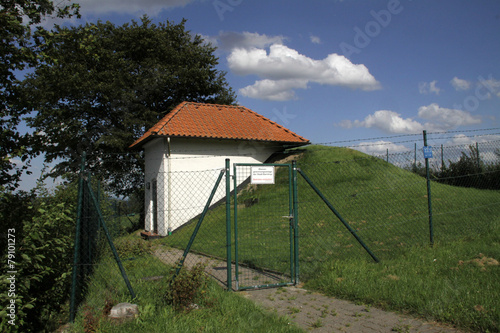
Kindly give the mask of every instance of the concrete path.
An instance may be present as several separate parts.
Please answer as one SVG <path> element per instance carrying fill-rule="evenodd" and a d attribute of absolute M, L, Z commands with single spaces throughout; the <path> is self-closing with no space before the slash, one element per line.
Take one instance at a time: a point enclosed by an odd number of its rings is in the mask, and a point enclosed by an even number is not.
<path fill-rule="evenodd" d="M 447 326 L 438 324 L 391 312 L 385 311 L 365 305 L 357 305 L 351 302 L 330 297 L 293 286 L 288 287 L 272 288 L 242 291 L 237 293 L 253 301 L 267 309 L 287 318 L 305 330 L 319 333 L 331 332 L 375 333 L 390 332 L 411 333 L 415 332 L 428 333 L 453 333 L 466 332 Z M 207 262 L 207 273 L 226 289 L 227 269 L 225 261 L 215 259 L 190 253 L 186 258 L 185 267 L 189 268 L 200 262 Z M 280 282 L 281 277 L 273 274 L 263 273 L 247 268 L 240 268 L 241 276 L 249 276 L 250 280 L 240 281 L 240 285 L 256 285 Z M 175 249 L 156 250 L 155 255 L 165 263 L 173 265 L 181 258 L 183 251 Z M 235 287 L 234 277 L 232 283 Z"/>

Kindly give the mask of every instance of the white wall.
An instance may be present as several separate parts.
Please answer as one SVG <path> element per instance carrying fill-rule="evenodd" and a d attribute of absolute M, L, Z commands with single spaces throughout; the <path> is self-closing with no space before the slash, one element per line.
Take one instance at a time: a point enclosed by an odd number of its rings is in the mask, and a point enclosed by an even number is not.
<path fill-rule="evenodd" d="M 173 231 L 201 213 L 209 197 L 221 170 L 225 169 L 225 160 L 229 157 L 231 164 L 231 175 L 233 171 L 233 163 L 263 163 L 275 152 L 281 150 L 279 146 L 269 144 L 230 140 L 172 138 L 169 144 L 166 138 L 157 138 L 144 145 L 146 162 L 145 175 L 145 184 L 150 183 L 150 187 L 145 189 L 145 201 L 146 213 L 145 230 L 153 231 L 152 179 L 157 179 L 157 198 L 158 234 L 166 236 L 169 229 Z M 212 204 L 225 197 L 225 183 L 224 177 L 213 199 Z"/>

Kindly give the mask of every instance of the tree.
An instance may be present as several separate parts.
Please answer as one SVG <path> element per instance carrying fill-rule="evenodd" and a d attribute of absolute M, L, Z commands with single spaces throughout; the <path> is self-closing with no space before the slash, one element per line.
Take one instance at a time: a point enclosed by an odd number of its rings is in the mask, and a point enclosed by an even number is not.
<path fill-rule="evenodd" d="M 31 41 L 32 32 L 31 26 L 40 23 L 44 17 L 52 15 L 59 17 L 78 15 L 78 5 L 68 5 L 57 7 L 49 0 L 0 0 L 0 136 L 0 188 L 11 190 L 16 188 L 24 167 L 18 168 L 12 159 L 17 157 L 21 158 L 24 163 L 28 157 L 27 141 L 28 136 L 19 132 L 18 127 L 23 113 L 11 106 L 19 99 L 18 90 L 18 80 L 16 76 L 16 71 L 20 71 L 34 65 L 37 59 L 35 50 Z"/>
<path fill-rule="evenodd" d="M 474 145 L 468 145 L 469 153 L 462 152 L 459 160 L 455 162 L 449 161 L 449 165 L 441 170 L 437 175 L 440 182 L 455 186 L 468 187 L 472 187 L 482 189 L 491 189 L 496 190 L 500 189 L 500 165 L 498 162 L 489 164 L 484 163 L 480 155 L 478 147 Z"/>
<path fill-rule="evenodd" d="M 200 35 L 193 36 L 185 28 L 185 20 L 178 24 L 168 22 L 154 25 L 148 17 L 143 17 L 141 21 L 117 26 L 109 22 L 73 27 L 56 26 L 53 32 L 38 33 L 36 41 L 43 61 L 36 68 L 35 72 L 24 81 L 23 87 L 26 99 L 30 101 L 29 108 L 37 112 L 30 120 L 30 125 L 36 129 L 37 148 L 45 153 L 46 162 L 63 159 L 51 173 L 55 176 L 78 170 L 81 153 L 86 152 L 89 167 L 92 172 L 101 176 L 117 195 L 128 195 L 143 186 L 143 158 L 140 151 L 130 154 L 129 145 L 178 104 L 184 100 L 209 103 L 232 104 L 235 100 L 234 92 L 227 85 L 224 72 L 217 70 L 218 59 L 213 55 L 215 48 L 204 42 Z"/>

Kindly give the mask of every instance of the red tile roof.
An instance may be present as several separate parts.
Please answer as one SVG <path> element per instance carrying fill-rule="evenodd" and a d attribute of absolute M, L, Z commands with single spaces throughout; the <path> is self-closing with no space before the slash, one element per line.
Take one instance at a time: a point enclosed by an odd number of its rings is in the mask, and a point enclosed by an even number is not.
<path fill-rule="evenodd" d="M 140 138 L 133 143 L 130 147 L 139 147 L 153 138 L 159 136 L 198 138 L 232 139 L 271 142 L 277 142 L 296 146 L 310 144 L 309 140 L 302 137 L 280 125 L 262 116 L 247 108 L 240 106 L 235 106 L 187 102 L 183 102 L 170 112 Z"/>

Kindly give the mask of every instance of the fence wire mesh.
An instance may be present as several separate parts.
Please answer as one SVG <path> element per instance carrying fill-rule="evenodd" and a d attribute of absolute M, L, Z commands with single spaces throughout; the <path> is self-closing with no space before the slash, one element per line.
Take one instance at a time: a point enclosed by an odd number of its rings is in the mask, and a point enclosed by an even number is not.
<path fill-rule="evenodd" d="M 170 277 L 189 244 L 191 249 L 183 264 L 189 268 L 200 262 L 205 262 L 207 272 L 225 287 L 240 287 L 288 282 L 293 274 L 290 214 L 290 175 L 287 167 L 276 168 L 275 185 L 254 185 L 249 183 L 250 166 L 241 166 L 223 175 L 231 177 L 227 188 L 225 176 L 219 186 L 214 186 L 225 166 L 213 169 L 193 171 L 145 172 L 144 211 L 131 216 L 129 210 L 118 213 L 116 204 L 103 202 L 101 206 L 113 235 L 116 248 L 132 285 L 155 284 L 161 289 L 166 277 Z M 345 147 L 313 146 L 290 151 L 287 160 L 297 160 L 297 166 L 326 198 L 370 250 L 382 261 L 397 258 L 413 247 L 429 246 L 432 231 L 436 242 L 450 242 L 497 230 L 500 222 L 500 141 L 471 142 L 470 138 L 466 143 L 459 145 L 436 145 L 432 147 L 433 157 L 428 160 L 431 190 L 432 218 L 431 224 L 425 164 L 421 141 L 403 151 L 389 152 L 379 156 L 370 156 Z M 368 253 L 321 199 L 303 177 L 298 176 L 298 224 L 300 278 L 305 279 L 312 277 L 326 264 L 360 257 L 372 260 Z M 83 279 L 93 272 L 94 283 L 103 283 L 128 293 L 109 247 L 104 243 L 102 233 L 90 209 L 83 208 L 91 216 L 82 220 L 82 261 L 78 263 L 78 277 Z M 230 233 L 228 238 L 226 195 L 230 192 Z M 139 225 L 141 229 L 131 234 L 124 234 L 125 226 Z M 112 281 L 104 272 L 110 269 L 116 270 Z M 231 247 L 230 270 L 228 274 L 227 248 Z M 205 207 L 208 209 L 201 224 L 198 223 Z M 84 199 L 84 207 L 90 203 L 90 199 Z M 200 164 L 200 158 L 191 162 Z M 240 265 L 236 269 L 235 257 Z M 238 218 L 235 231 L 235 214 Z"/>
<path fill-rule="evenodd" d="M 210 170 L 192 171 L 165 172 L 146 174 L 146 203 L 145 226 L 146 232 L 142 235 L 151 240 L 151 254 L 166 266 L 174 267 L 182 258 L 196 228 L 197 234 L 193 237 L 189 255 L 185 257 L 184 266 L 190 268 L 200 262 L 205 263 L 211 275 L 223 284 L 226 285 L 226 265 L 224 259 L 226 255 L 226 218 L 225 201 L 226 191 L 223 180 L 217 187 L 216 182 L 224 168 Z M 201 216 L 206 206 L 209 208 L 197 229 Z M 213 195 L 212 201 L 207 202 L 211 195 Z M 147 185 L 148 182 L 156 185 Z"/>
<path fill-rule="evenodd" d="M 292 213 L 292 205 L 291 170 L 289 166 L 265 166 L 273 169 L 274 177 L 272 184 L 259 184 L 251 182 L 252 168 L 259 168 L 258 166 L 244 165 L 236 165 L 235 169 L 235 182 L 241 185 L 233 199 L 234 241 L 235 259 L 238 263 L 235 273 L 238 279 L 238 289 L 266 285 L 273 285 L 291 283 L 293 278 L 293 232 L 290 220 Z"/>
<path fill-rule="evenodd" d="M 436 242 L 450 242 L 495 230 L 500 222 L 500 143 L 496 141 L 458 145 L 433 147 L 433 158 L 429 158 L 429 169 L 431 204 L 429 208 L 425 162 L 421 146 L 404 152 L 390 153 L 374 156 L 360 156 L 353 149 L 350 154 L 343 149 L 331 147 L 317 147 L 305 151 L 298 164 L 301 169 L 312 181 L 380 260 L 396 258 L 412 246 L 427 246 L 431 241 L 431 232 Z M 369 255 L 323 202 L 319 201 L 316 195 L 303 179 L 299 179 L 300 248 L 301 277 L 311 276 L 325 262 L 363 256 L 370 259 Z"/>
<path fill-rule="evenodd" d="M 87 292 L 100 283 L 110 286 L 123 285 L 123 294 L 128 287 L 128 293 L 135 297 L 131 286 L 112 239 L 120 236 L 120 217 L 113 214 L 112 205 L 108 198 L 102 195 L 99 181 L 92 181 L 90 174 L 81 172 L 78 187 L 78 200 L 73 269 L 72 274 L 72 284 L 70 304 L 70 321 L 74 320 L 77 308 L 84 299 Z"/>

